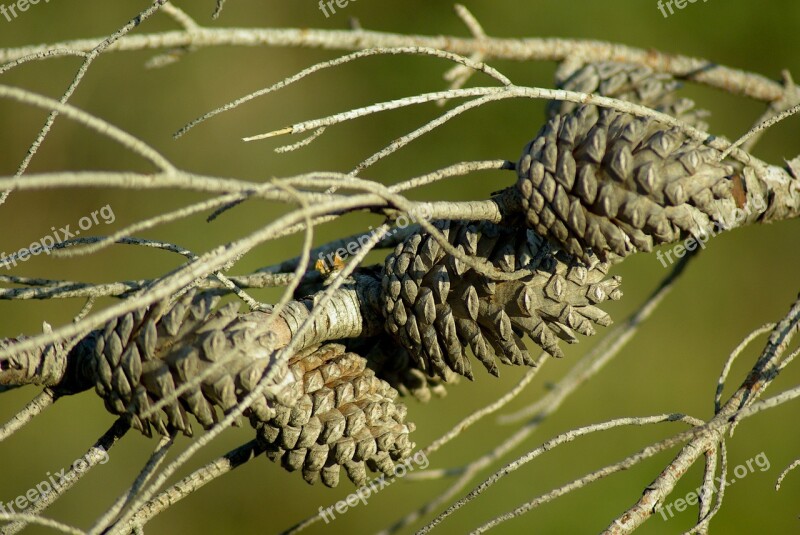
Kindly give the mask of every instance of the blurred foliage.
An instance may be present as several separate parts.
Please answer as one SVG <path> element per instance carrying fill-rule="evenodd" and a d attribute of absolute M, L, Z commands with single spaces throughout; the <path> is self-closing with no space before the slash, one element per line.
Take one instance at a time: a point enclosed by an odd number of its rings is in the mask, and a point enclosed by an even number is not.
<path fill-rule="evenodd" d="M 170 134 L 197 115 L 338 53 L 307 49 L 213 48 L 196 50 L 169 67 L 148 71 L 143 64 L 160 51 L 109 53 L 98 59 L 70 102 L 152 143 L 178 166 L 203 174 L 261 180 L 313 170 L 347 170 L 383 145 L 441 112 L 433 104 L 387 113 L 332 128 L 309 148 L 281 156 L 271 151 L 279 142 L 242 143 L 239 138 L 359 105 L 442 88 L 447 63 L 431 58 L 371 58 L 318 74 L 294 86 L 213 119 L 175 142 Z M 712 412 L 716 378 L 728 353 L 755 327 L 782 317 L 798 290 L 800 220 L 773 226 L 748 228 L 715 238 L 637 337 L 600 376 L 583 387 L 515 455 L 566 429 L 621 416 L 681 411 L 706 419 Z M 786 0 L 757 3 L 741 0 L 697 2 L 665 19 L 653 1 L 464 1 L 490 35 L 501 37 L 547 36 L 597 39 L 695 56 L 777 78 L 782 68 L 798 72 L 800 2 Z M 310 486 L 264 459 L 257 459 L 185 500 L 149 525 L 148 532 L 269 533 L 281 530 L 352 492 L 348 483 L 334 490 Z M 727 490 L 723 510 L 711 525 L 716 533 L 782 533 L 796 531 L 800 476 L 791 474 L 778 494 L 772 488 L 778 473 L 799 454 L 796 402 L 745 421 L 730 444 L 730 469 L 763 451 L 772 464 L 768 472 L 757 471 Z M 353 16 L 367 29 L 423 34 L 467 34 L 448 2 L 358 0 L 326 20 L 315 0 L 229 0 L 219 21 L 210 21 L 213 1 L 177 2 L 202 24 L 211 26 L 345 28 Z M 374 167 L 366 176 L 388 183 L 465 159 L 506 158 L 513 160 L 542 122 L 543 102 L 517 101 L 494 104 L 463 116 Z M 0 501 L 7 502 L 80 456 L 113 420 L 92 392 L 62 401 L 1 446 Z M 621 458 L 678 429 L 625 429 L 581 439 L 518 471 L 440 527 L 441 533 L 460 533 L 576 477 Z M 61 190 L 12 194 L 0 212 L 0 252 L 15 250 L 109 203 L 117 216 L 109 230 L 202 198 L 182 191 Z M 594 533 L 633 502 L 677 450 L 672 451 L 501 526 L 496 533 Z M 108 35 L 149 2 L 85 0 L 79 3 L 39 2 L 10 23 L 0 17 L 0 47 Z M 47 514 L 85 528 L 130 482 L 156 443 L 133 434 L 110 452 L 112 463 L 98 467 Z M 146 163 L 83 127 L 60 117 L 30 168 L 30 173 L 64 170 L 147 170 Z M 151 277 L 180 265 L 181 259 L 165 253 L 120 246 L 93 257 L 57 261 L 42 256 L 16 267 L 15 274 L 96 281 Z M 451 387 L 448 397 L 423 406 L 409 399 L 410 420 L 417 422 L 416 443 L 426 445 L 471 411 L 490 402 L 513 386 L 524 371 L 503 367 L 500 380 L 479 373 L 475 383 Z M 435 496 L 447 482 L 412 483 L 401 481 L 329 524 L 320 523 L 308 533 L 360 533 L 377 529 Z M 278 206 L 253 201 L 208 224 L 199 216 L 143 234 L 202 251 L 247 233 L 273 218 Z M 12 175 L 43 123 L 46 112 L 0 100 L 0 175 Z M 70 321 L 83 302 L 0 302 L 1 336 L 37 332 L 43 320 L 57 325 Z M 712 132 L 734 138 L 746 131 L 763 109 L 760 104 L 694 86 L 688 92 L 712 111 Z M 59 98 L 81 61 L 65 57 L 26 65 L 2 76 L 0 81 Z M 607 308 L 619 322 L 644 299 L 666 271 L 653 255 L 637 255 L 617 268 L 627 298 Z M 488 419 L 432 457 L 432 466 L 457 466 L 483 453 L 512 432 Z M 479 199 L 511 182 L 513 175 L 496 173 L 442 183 L 414 194 L 417 199 Z M 774 164 L 796 155 L 800 146 L 798 118 L 792 118 L 768 132 L 754 153 Z M 605 333 L 569 349 L 565 361 L 551 362 L 511 408 L 518 408 L 537 398 Z M 260 247 L 244 258 L 233 271 L 243 273 L 297 254 L 299 236 Z M 552 86 L 553 64 L 493 63 L 519 84 Z M 366 229 L 377 218 L 351 216 L 316 230 L 315 242 Z M 639 532 L 648 534 L 677 533 L 692 526 L 697 512 L 692 508 L 665 522 L 656 515 Z M 253 437 L 248 427 L 226 432 L 194 460 L 204 462 Z M 35 393 L 30 388 L 2 395 L 0 418 L 6 420 Z M 734 367 L 729 386 L 737 385 L 763 343 L 763 338 Z M 173 29 L 174 21 L 160 14 L 135 30 L 135 34 Z M 798 383 L 800 372 L 794 365 L 771 388 L 772 394 Z M 681 497 L 699 485 L 700 470 L 692 471 L 670 499 Z M 275 300 L 276 291 L 255 292 L 264 300 Z"/>

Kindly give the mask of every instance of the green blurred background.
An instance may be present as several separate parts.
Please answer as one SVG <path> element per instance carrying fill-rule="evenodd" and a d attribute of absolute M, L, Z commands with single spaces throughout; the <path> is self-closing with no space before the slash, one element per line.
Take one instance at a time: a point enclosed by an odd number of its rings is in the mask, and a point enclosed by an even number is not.
<path fill-rule="evenodd" d="M 314 170 L 345 171 L 396 137 L 441 113 L 433 104 L 380 115 L 334 127 L 308 148 L 280 156 L 271 150 L 286 140 L 242 143 L 239 138 L 368 103 L 443 88 L 442 74 L 450 65 L 431 58 L 372 58 L 316 75 L 287 90 L 260 99 L 210 121 L 176 142 L 170 134 L 197 115 L 339 53 L 305 49 L 209 48 L 195 51 L 165 69 L 146 69 L 143 64 L 161 51 L 108 53 L 97 60 L 70 102 L 146 140 L 180 167 L 198 173 L 259 181 Z M 706 419 L 712 414 L 716 379 L 728 353 L 754 328 L 783 316 L 798 290 L 800 220 L 741 230 L 714 238 L 663 305 L 616 360 L 576 394 L 506 461 L 573 427 L 622 416 L 682 412 Z M 788 0 L 757 3 L 741 0 L 697 2 L 665 20 L 654 1 L 464 1 L 491 35 L 502 37 L 552 36 L 597 39 L 701 57 L 777 79 L 782 68 L 800 72 L 800 3 Z M 264 459 L 257 459 L 178 504 L 148 525 L 148 532 L 269 533 L 279 531 L 353 491 L 348 481 L 335 490 L 310 486 Z M 800 452 L 796 402 L 743 422 L 729 446 L 731 469 L 764 451 L 771 465 L 727 489 L 723 509 L 711 525 L 716 533 L 798 533 L 799 474 L 790 475 L 780 492 L 773 491 L 774 479 Z M 345 28 L 353 16 L 367 29 L 407 33 L 467 35 L 448 2 L 358 0 L 327 20 L 313 0 L 230 0 L 218 22 L 210 21 L 213 1 L 177 2 L 201 23 L 215 26 Z M 542 122 L 543 102 L 517 101 L 493 104 L 465 115 L 374 167 L 364 175 L 389 184 L 463 159 L 502 158 L 514 159 Z M 528 500 L 681 429 L 673 424 L 657 428 L 622 429 L 580 439 L 521 469 L 439 527 L 442 533 L 462 533 Z M 15 192 L 0 210 L 0 252 L 15 250 L 110 203 L 116 222 L 93 229 L 102 234 L 204 197 L 186 192 L 61 189 L 48 192 Z M 59 402 L 0 448 L 0 501 L 7 502 L 79 457 L 113 420 L 92 392 Z M 673 455 L 675 449 L 501 526 L 495 533 L 596 533 L 633 502 Z M 39 2 L 11 23 L 0 17 L 0 47 L 108 35 L 148 5 L 148 1 Z M 86 528 L 130 483 L 156 443 L 133 433 L 110 451 L 111 462 L 94 470 L 46 514 Z M 57 261 L 40 256 L 17 267 L 14 274 L 92 281 L 150 278 L 178 266 L 181 260 L 167 253 L 120 246 L 91 257 Z M 30 173 L 66 170 L 150 170 L 147 163 L 80 125 L 60 118 L 29 169 Z M 428 444 L 469 413 L 508 391 L 525 371 L 503 367 L 499 380 L 478 372 L 476 381 L 451 387 L 447 397 L 424 405 L 408 400 L 417 445 Z M 308 533 L 358 533 L 375 531 L 436 496 L 449 482 L 400 482 L 329 524 L 318 523 Z M 252 201 L 209 224 L 200 216 L 144 233 L 143 237 L 172 241 L 199 252 L 234 239 L 272 220 L 283 207 Z M 44 121 L 45 111 L 0 100 L 0 176 L 12 175 Z M 84 303 L 77 301 L 1 302 L 0 336 L 36 333 L 44 320 L 57 326 L 70 321 Z M 686 92 L 712 111 L 712 132 L 734 138 L 746 131 L 764 107 L 760 104 L 692 86 Z M 81 62 L 75 57 L 24 65 L 0 77 L 0 82 L 59 98 Z M 606 307 L 619 322 L 643 300 L 666 272 L 654 255 L 636 255 L 614 270 L 623 277 L 624 300 Z M 514 431 L 487 418 L 431 458 L 432 467 L 456 467 L 487 451 Z M 514 175 L 495 173 L 453 180 L 413 193 L 416 199 L 480 199 L 510 183 Z M 754 153 L 773 164 L 800 154 L 798 117 L 770 129 Z M 599 339 L 600 335 L 567 349 L 567 359 L 549 364 L 509 411 L 533 402 Z M 242 274 L 297 254 L 299 237 L 259 246 L 232 270 Z M 491 62 L 519 84 L 552 86 L 553 64 Z M 249 427 L 228 431 L 194 458 L 194 467 L 253 437 Z M 364 229 L 378 218 L 351 216 L 317 230 L 316 243 Z M 696 510 L 690 509 L 665 522 L 655 516 L 639 532 L 655 534 L 678 533 L 693 526 Z M 0 418 L 5 422 L 36 393 L 31 388 L 2 395 Z M 727 392 L 740 382 L 764 341 L 762 337 L 734 367 Z M 135 30 L 136 34 L 174 29 L 174 21 L 160 14 Z M 699 485 L 701 471 L 695 466 L 669 499 L 681 497 Z M 800 374 L 794 365 L 769 390 L 773 394 L 799 383 Z M 273 301 L 277 293 L 264 290 L 256 296 Z"/>

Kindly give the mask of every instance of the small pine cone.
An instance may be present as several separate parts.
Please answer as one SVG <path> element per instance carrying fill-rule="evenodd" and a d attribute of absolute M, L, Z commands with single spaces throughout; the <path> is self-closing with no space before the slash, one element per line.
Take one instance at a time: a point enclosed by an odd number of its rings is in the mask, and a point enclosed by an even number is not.
<path fill-rule="evenodd" d="M 677 128 L 668 127 L 653 120 L 590 105 L 575 106 L 560 103 L 551 107 L 551 118 L 524 150 L 517 167 L 519 179 L 516 188 L 529 227 L 558 244 L 566 251 L 588 262 L 592 253 L 607 261 L 610 253 L 625 256 L 637 250 L 650 251 L 653 245 L 675 241 L 689 235 L 702 236 L 716 223 L 723 223 L 722 215 L 740 206 L 736 191 L 742 192 L 743 182 L 733 165 L 719 161 L 720 152 L 688 137 Z M 689 112 L 692 106 L 676 100 L 667 91 L 670 86 L 659 77 L 624 68 L 610 77 L 602 78 L 603 70 L 591 65 L 574 73 L 565 84 L 565 89 L 589 89 L 593 87 L 677 115 Z M 688 118 L 694 120 L 698 114 L 689 113 Z"/>
<path fill-rule="evenodd" d="M 266 455 L 289 471 L 302 470 L 303 477 L 310 485 L 320 480 L 328 487 L 334 487 L 339 483 L 340 467 L 344 468 L 349 479 L 359 487 L 367 482 L 367 469 L 392 475 L 396 462 L 409 457 L 414 445 L 408 438 L 415 425 L 405 422 L 406 410 L 404 405 L 396 404 L 397 391 L 367 368 L 367 360 L 356 353 L 347 352 L 341 344 L 327 344 L 320 347 L 307 349 L 290 359 L 289 368 L 297 383 L 303 385 L 303 394 L 292 407 L 278 404 L 275 417 L 262 421 L 251 415 L 251 422 L 257 430 L 260 444 L 266 448 Z"/>
<path fill-rule="evenodd" d="M 231 303 L 211 312 L 220 298 L 208 292 L 197 293 L 190 291 L 165 312 L 160 304 L 124 315 L 107 323 L 103 330 L 96 331 L 82 341 L 76 350 L 110 413 L 129 416 L 132 427 L 151 437 L 151 425 L 159 434 L 167 434 L 173 428 L 191 437 L 192 429 L 186 413 L 191 413 L 204 428 L 209 428 L 220 420 L 217 409 L 227 412 L 256 387 L 271 359 L 257 326 L 265 321 L 264 313 L 237 314 L 238 303 Z M 300 385 L 294 384 L 286 369 L 280 369 L 271 387 L 247 410 L 265 420 L 275 415 L 275 398 L 288 405 L 300 395 Z M 229 359 L 192 388 L 151 415 L 143 415 L 154 404 L 173 395 L 178 387 L 201 375 L 223 358 Z"/>
<path fill-rule="evenodd" d="M 419 368 L 428 373 L 446 379 L 450 370 L 472 379 L 473 373 L 465 352 L 468 346 L 491 374 L 499 374 L 494 356 L 508 364 L 534 364 L 521 339 L 526 334 L 553 356 L 563 356 L 557 341 L 577 342 L 576 332 L 589 336 L 595 332 L 592 323 L 607 325 L 611 322 L 609 315 L 593 305 L 621 296 L 619 277 L 606 279 L 608 265 L 600 262 L 591 268 L 561 253 L 555 253 L 541 237 L 529 230 L 502 226 L 486 222 L 462 222 L 441 221 L 434 223 L 455 248 L 472 258 L 485 260 L 508 274 L 524 270 L 516 280 L 495 281 L 471 268 L 441 247 L 434 237 L 423 231 L 410 236 L 387 257 L 382 285 L 381 307 L 389 334 L 407 350 Z"/>

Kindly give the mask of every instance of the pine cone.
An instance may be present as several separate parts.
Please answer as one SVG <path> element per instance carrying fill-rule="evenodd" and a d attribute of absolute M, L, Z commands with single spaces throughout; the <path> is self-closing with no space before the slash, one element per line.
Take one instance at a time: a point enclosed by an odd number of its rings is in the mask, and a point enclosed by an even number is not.
<path fill-rule="evenodd" d="M 150 437 L 151 426 L 163 435 L 176 428 L 191 436 L 190 412 L 205 429 L 219 421 L 218 410 L 229 411 L 255 388 L 269 362 L 259 338 L 265 334 L 259 327 L 266 319 L 262 313 L 237 314 L 238 302 L 213 310 L 220 298 L 208 293 L 189 292 L 164 313 L 159 305 L 122 316 L 82 341 L 78 352 L 109 411 L 130 417 L 131 425 Z M 366 481 L 366 468 L 392 473 L 395 461 L 405 459 L 414 447 L 407 436 L 415 427 L 405 423 L 406 407 L 393 403 L 398 392 L 368 369 L 366 359 L 354 353 L 346 353 L 342 345 L 331 344 L 306 349 L 293 356 L 278 375 L 276 387 L 267 390 L 246 412 L 268 457 L 290 470 L 302 468 L 304 477 L 310 484 L 321 478 L 327 487 L 338 484 L 339 468 L 343 465 L 350 479 L 359 485 Z M 231 359 L 180 397 L 152 415 L 144 416 L 144 411 L 157 402 L 173 394 L 178 387 L 203 374 L 223 357 Z"/>
<path fill-rule="evenodd" d="M 334 488 L 339 482 L 340 467 L 344 467 L 349 479 L 359 486 L 366 484 L 366 468 L 392 475 L 395 462 L 407 458 L 415 445 L 409 441 L 409 433 L 415 429 L 413 424 L 405 423 L 406 409 L 404 405 L 394 403 L 398 393 L 368 368 L 366 359 L 354 353 L 347 352 L 341 344 L 328 344 L 303 351 L 290 360 L 290 370 L 305 391 L 293 407 L 278 404 L 276 416 L 263 422 L 252 416 L 250 421 L 258 431 L 259 442 L 266 448 L 266 455 L 290 471 L 301 469 L 305 480 L 311 484 L 321 479 L 324 485 Z"/>
<path fill-rule="evenodd" d="M 435 223 L 452 245 L 469 256 L 489 261 L 498 269 L 510 273 L 520 270 L 531 270 L 518 279 L 510 281 L 495 281 L 467 266 L 455 257 L 446 253 L 432 236 L 423 231 L 410 236 L 387 257 L 382 287 L 381 307 L 386 320 L 386 329 L 408 352 L 422 370 L 446 380 L 448 369 L 472 379 L 471 365 L 465 354 L 468 346 L 491 374 L 498 375 L 495 355 L 504 363 L 532 365 L 532 360 L 520 338 L 526 334 L 553 356 L 563 356 L 556 339 L 577 342 L 576 332 L 586 335 L 594 334 L 592 323 L 610 325 L 610 316 L 593 305 L 621 297 L 619 277 L 604 280 L 609 265 L 600 262 L 590 269 L 562 253 L 554 253 L 541 237 L 525 229 L 506 227 L 485 222 L 460 222 L 440 221 Z"/>
<path fill-rule="evenodd" d="M 186 413 L 192 414 L 205 429 L 219 421 L 217 410 L 228 411 L 255 388 L 271 360 L 263 338 L 269 335 L 258 328 L 266 319 L 266 313 L 237 314 L 238 303 L 231 303 L 212 312 L 220 298 L 207 292 L 196 294 L 192 290 L 165 312 L 160 305 L 130 313 L 107 323 L 104 329 L 93 333 L 76 348 L 78 360 L 84 362 L 85 373 L 94 380 L 97 393 L 104 399 L 107 409 L 114 414 L 128 415 L 133 427 L 150 437 L 152 425 L 162 435 L 176 428 L 191 437 L 192 429 Z M 248 410 L 263 421 L 276 415 L 275 403 L 290 404 L 302 394 L 302 386 L 284 369 L 280 369 L 272 385 Z M 143 415 L 153 404 L 173 395 L 178 386 L 195 379 L 223 357 L 230 359 L 192 388 L 153 414 Z"/>
<path fill-rule="evenodd" d="M 549 106 L 551 118 L 524 150 L 517 167 L 519 179 L 516 187 L 529 227 L 558 244 L 567 252 L 589 262 L 592 253 L 607 261 L 610 253 L 625 256 L 637 250 L 650 251 L 653 245 L 675 241 L 688 235 L 702 236 L 716 223 L 724 222 L 721 214 L 738 206 L 734 190 L 743 184 L 733 165 L 719 161 L 720 152 L 688 137 L 678 129 L 667 127 L 655 121 L 589 105 L 560 103 Z M 595 90 L 609 96 L 622 97 L 696 122 L 699 114 L 691 111 L 691 101 L 674 99 L 674 85 L 642 68 L 590 65 L 574 73 L 564 84 L 564 89 Z"/>

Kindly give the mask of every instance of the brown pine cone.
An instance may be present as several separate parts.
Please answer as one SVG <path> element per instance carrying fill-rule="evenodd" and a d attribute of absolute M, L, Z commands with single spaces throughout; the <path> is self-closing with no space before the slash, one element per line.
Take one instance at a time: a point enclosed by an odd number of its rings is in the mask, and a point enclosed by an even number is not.
<path fill-rule="evenodd" d="M 688 235 L 702 236 L 738 205 L 736 190 L 744 187 L 734 165 L 719 161 L 720 152 L 688 137 L 678 129 L 667 127 L 656 121 L 590 105 L 559 103 L 550 106 L 551 118 L 524 150 L 517 167 L 519 179 L 516 187 L 529 227 L 558 244 L 566 251 L 588 262 L 593 252 L 602 260 L 608 260 L 610 252 L 623 257 L 637 250 L 650 251 L 653 245 L 675 241 Z M 631 66 L 601 67 L 590 65 L 576 71 L 564 84 L 564 89 L 607 91 L 610 96 L 623 97 L 696 123 L 698 115 L 685 100 L 676 100 L 671 92 L 674 88 L 661 77 Z"/>
<path fill-rule="evenodd" d="M 305 350 L 292 358 L 289 365 L 291 372 L 303 386 L 304 393 L 293 406 L 278 405 L 275 417 L 262 422 L 251 415 L 251 422 L 258 432 L 259 441 L 266 449 L 266 455 L 289 471 L 302 470 L 303 477 L 311 485 L 320 479 L 327 487 L 334 487 L 339 483 L 340 467 L 344 468 L 350 480 L 359 486 L 366 483 L 366 468 L 392 475 L 396 462 L 408 458 L 414 446 L 408 436 L 415 426 L 406 422 L 406 407 L 395 402 L 398 393 L 368 368 L 366 359 L 357 354 L 346 351 L 344 345 L 328 344 L 322 346 Z"/>
<path fill-rule="evenodd" d="M 386 320 L 386 329 L 409 353 L 423 371 L 447 379 L 448 369 L 472 379 L 473 373 L 465 352 L 468 346 L 490 373 L 497 375 L 496 355 L 503 363 L 532 365 L 533 361 L 520 338 L 526 333 L 550 354 L 557 356 L 563 355 L 556 341 L 560 338 L 571 343 L 577 341 L 576 332 L 586 335 L 594 334 L 592 324 L 609 325 L 610 316 L 593 305 L 621 297 L 619 277 L 606 279 L 608 264 L 598 263 L 591 269 L 561 253 L 555 254 L 541 237 L 526 229 L 506 227 L 485 222 L 459 222 L 441 221 L 435 223 L 455 248 L 474 258 L 489 261 L 498 269 L 508 273 L 528 270 L 516 281 L 495 281 L 469 267 L 446 251 L 424 230 L 410 236 L 387 257 L 382 285 L 381 307 Z"/>
<path fill-rule="evenodd" d="M 212 312 L 219 298 L 207 292 L 197 294 L 191 290 L 165 312 L 160 305 L 127 314 L 106 324 L 104 329 L 93 333 L 79 344 L 75 353 L 88 369 L 84 372 L 94 380 L 97 393 L 104 399 L 107 409 L 114 414 L 127 415 L 133 427 L 150 437 L 152 426 L 163 435 L 176 428 L 191 437 L 192 429 L 186 413 L 192 414 L 205 429 L 219 421 L 217 410 L 229 411 L 255 387 L 271 361 L 265 338 L 269 335 L 259 328 L 268 315 L 260 312 L 237 314 L 238 303 L 231 303 Z M 302 388 L 284 366 L 278 373 L 272 385 L 248 410 L 265 421 L 274 416 L 276 403 L 290 404 L 302 394 Z M 177 388 L 202 374 L 223 357 L 229 360 L 178 398 L 147 417 L 143 415 L 153 404 L 174 394 Z"/>

